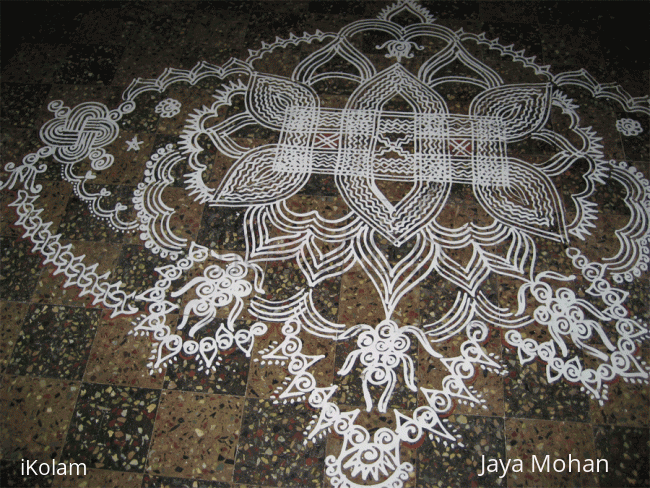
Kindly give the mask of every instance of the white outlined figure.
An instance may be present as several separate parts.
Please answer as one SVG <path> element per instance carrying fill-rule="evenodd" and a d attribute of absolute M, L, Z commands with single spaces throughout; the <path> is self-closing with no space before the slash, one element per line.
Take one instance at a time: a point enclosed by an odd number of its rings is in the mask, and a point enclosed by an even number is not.
<path fill-rule="evenodd" d="M 637 343 L 648 338 L 648 325 L 627 311 L 625 286 L 649 270 L 650 182 L 626 162 L 609 159 L 598 132 L 581 124 L 581 107 L 567 94 L 576 89 L 616 103 L 635 118 L 650 115 L 649 97 L 633 98 L 619 87 L 599 84 L 583 70 L 555 74 L 532 58 L 480 35 L 448 29 L 414 1 L 400 0 L 373 19 L 354 22 L 335 33 L 306 34 L 266 44 L 243 60 L 233 59 L 221 67 L 202 62 L 191 70 L 167 69 L 158 79 L 133 81 L 116 110 L 91 101 L 68 109 L 61 101 L 49 104 L 54 116 L 39 132 L 44 146 L 17 165 L 7 165 L 10 177 L 1 187 L 18 189 L 18 223 L 36 248 L 77 286 L 116 313 L 134 313 L 133 297 L 149 305 L 146 312 L 134 319 L 134 333 L 150 335 L 156 343 L 149 367 L 154 372 L 182 355 L 194 359 L 207 374 L 219 368 L 220 353 L 234 345 L 251 356 L 255 339 L 267 332 L 267 324 L 279 323 L 285 340 L 252 360 L 287 364 L 287 380 L 275 393 L 276 402 L 308 402 L 319 414 L 305 429 L 306 442 L 318 442 L 331 430 L 343 438 L 341 453 L 326 458 L 326 471 L 333 486 L 353 488 L 365 483 L 380 487 L 401 488 L 414 467 L 401 459 L 400 448 L 426 437 L 432 442 L 463 444 L 443 417 L 459 402 L 480 406 L 483 399 L 471 384 L 479 368 L 502 375 L 503 365 L 483 348 L 491 330 L 501 331 L 523 365 L 537 359 L 545 364 L 548 382 L 566 380 L 578 384 L 601 403 L 607 399 L 607 384 L 617 379 L 648 382 L 648 366 L 636 356 Z M 137 231 L 149 250 L 170 261 L 156 270 L 160 279 L 148 290 L 125 290 L 82 264 L 48 229 L 37 205 L 40 188 L 34 181 L 46 164 L 60 164 L 65 178 L 98 218 L 107 218 L 121 231 Z M 124 202 L 107 211 L 99 204 L 108 194 L 85 185 L 115 162 L 107 148 L 120 132 L 122 119 L 135 110 L 141 94 L 162 93 L 179 82 L 192 85 L 208 77 L 220 82 L 211 106 L 194 107 L 177 144 L 155 149 L 130 203 L 138 216 L 132 223 L 120 220 Z M 241 208 L 246 250 L 242 255 L 223 255 L 176 234 L 170 223 L 176 210 L 165 203 L 165 192 L 176 183 L 175 171 L 184 164 L 188 168 L 181 183 L 199 204 Z M 356 422 L 361 411 L 338 408 L 335 384 L 320 384 L 310 370 L 323 356 L 303 353 L 304 335 L 355 344 L 338 373 L 345 376 L 360 368 L 365 407 L 370 414 L 393 410 L 396 427 L 371 433 Z M 357 267 L 369 277 L 380 300 L 383 315 L 377 323 L 338 323 L 322 316 L 313 293 L 324 281 Z M 438 276 L 457 287 L 455 299 L 443 316 L 428 323 L 402 323 L 396 312 L 402 300 L 429 276 Z M 585 239 L 601 224 L 596 189 L 612 183 L 623 189 L 627 221 L 614 232 L 618 248 L 599 260 L 584 252 Z M 315 210 L 295 211 L 288 202 L 316 176 L 330 177 L 347 210 L 339 217 L 326 217 Z M 286 300 L 275 299 L 265 285 L 263 265 L 276 260 L 295 261 L 308 285 Z M 457 188 L 464 188 L 490 219 L 483 223 L 450 224 L 442 218 Z M 287 76 L 261 72 L 256 63 L 296 44 L 311 47 Z M 439 385 L 420 384 L 408 349 L 415 344 L 438 362 L 446 375 Z M 562 244 L 574 270 L 569 275 L 541 268 L 537 245 L 546 240 Z M 495 276 L 515 281 L 517 288 L 513 304 L 498 303 L 483 290 L 487 279 Z M 391 403 L 398 380 L 425 399 L 408 415 L 398 412 Z M 232 164 L 219 184 L 211 184 L 205 141 Z M 476 57 L 473 50 L 486 49 L 501 56 L 501 61 L 524 72 L 526 81 L 508 79 L 507 72 Z M 389 39 L 364 53 L 354 36 L 377 32 Z M 350 88 L 337 106 L 322 92 L 331 80 Z M 463 338 L 458 354 L 447 358 L 437 348 L 438 343 L 457 336 Z M 180 114 L 180 103 L 168 97 L 154 109 L 162 118 Z M 625 137 L 640 134 L 640 122 L 624 117 L 614 124 Z M 449 102 L 448 86 L 458 86 L 471 95 L 460 108 Z M 259 129 L 269 136 L 250 148 L 241 142 L 240 133 Z M 541 343 L 522 333 L 532 324 L 546 328 L 551 339 Z M 233 327 L 244 306 L 258 320 L 247 328 Z M 562 180 L 570 172 L 579 173 L 578 190 L 562 191 Z M 232 307 L 227 321 L 206 333 L 221 307 Z M 544 154 L 535 158 L 521 149 L 527 144 L 544 144 Z M 403 195 L 385 193 L 386 186 L 405 184 Z M 221 261 L 188 279 L 208 258 Z M 184 315 L 177 328 L 166 319 L 173 312 Z M 402 247 L 399 259 L 388 256 L 386 246 Z M 331 60 L 347 63 L 346 71 L 333 71 Z M 406 27 L 397 21 L 402 13 L 416 20 Z M 182 310 L 171 300 L 191 295 Z M 586 285 L 580 296 L 571 288 L 579 281 Z M 461 249 L 469 256 L 463 263 L 456 256 Z M 92 170 L 76 171 L 87 162 Z"/>

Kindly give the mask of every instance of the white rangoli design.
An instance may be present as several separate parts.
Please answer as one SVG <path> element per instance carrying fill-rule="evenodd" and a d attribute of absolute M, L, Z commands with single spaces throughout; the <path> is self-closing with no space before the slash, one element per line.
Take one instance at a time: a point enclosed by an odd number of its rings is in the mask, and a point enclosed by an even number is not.
<path fill-rule="evenodd" d="M 288 378 L 275 392 L 276 402 L 307 402 L 319 413 L 305 429 L 306 442 L 316 442 L 332 430 L 343 439 L 340 454 L 326 457 L 326 472 L 333 486 L 349 488 L 365 485 L 400 488 L 414 467 L 400 458 L 403 445 L 421 441 L 463 444 L 444 418 L 458 402 L 482 405 L 481 394 L 470 385 L 479 368 L 504 375 L 504 364 L 483 348 L 491 330 L 502 330 L 507 344 L 517 351 L 520 362 L 543 361 L 549 383 L 563 379 L 578 384 L 601 403 L 607 399 L 607 384 L 617 379 L 648 382 L 650 368 L 636 356 L 639 342 L 648 338 L 648 326 L 624 307 L 629 294 L 622 287 L 648 270 L 650 225 L 650 182 L 626 162 L 607 160 L 599 133 L 580 124 L 580 106 L 568 94 L 576 90 L 615 102 L 627 113 L 650 116 L 650 97 L 633 98 L 619 86 L 598 84 L 584 69 L 556 74 L 520 52 L 479 35 L 447 29 L 413 0 L 400 0 L 374 19 L 354 22 L 336 33 L 292 35 L 219 67 L 202 61 L 191 70 L 168 69 L 155 80 L 134 80 L 115 110 L 91 101 L 68 109 L 61 100 L 49 103 L 54 116 L 39 132 L 44 146 L 17 165 L 8 163 L 2 188 L 17 189 L 17 222 L 35 247 L 72 284 L 117 314 L 137 314 L 134 301 L 147 302 L 146 312 L 135 318 L 133 333 L 151 336 L 156 345 L 149 366 L 155 372 L 182 355 L 196 360 L 207 375 L 219 368 L 221 353 L 235 346 L 251 356 L 255 340 L 273 323 L 281 324 L 284 340 L 264 350 L 252 361 L 286 365 Z M 138 232 L 148 248 L 170 262 L 156 270 L 160 278 L 150 290 L 128 290 L 83 263 L 50 232 L 37 203 L 41 187 L 35 181 L 49 164 L 60 164 L 62 174 L 95 215 L 122 232 Z M 156 149 L 132 198 L 133 221 L 122 219 L 126 204 L 104 205 L 111 192 L 86 184 L 115 162 L 107 147 L 119 136 L 121 120 L 133 112 L 142 94 L 163 94 L 177 83 L 193 85 L 207 78 L 220 80 L 211 106 L 195 107 L 177 144 Z M 399 377 L 408 389 L 421 392 L 426 401 L 409 416 L 394 410 L 396 428 L 371 432 L 355 422 L 361 411 L 340 409 L 335 400 L 336 385 L 320 384 L 310 369 L 326 356 L 305 354 L 300 334 L 356 344 L 337 374 L 345 375 L 360 367 L 367 412 L 387 412 Z M 200 204 L 242 208 L 246 253 L 225 255 L 176 235 L 169 221 L 176 211 L 163 202 L 164 191 L 175 182 L 174 169 L 185 163 L 184 187 Z M 384 318 L 375 324 L 336 323 L 322 316 L 313 293 L 327 279 L 342 275 L 355 266 L 366 272 L 381 299 Z M 594 260 L 579 248 L 599 223 L 596 189 L 613 182 L 624 189 L 629 221 L 615 232 L 619 247 L 611 256 Z M 405 296 L 433 273 L 458 287 L 456 299 L 444 316 L 433 323 L 401 323 L 394 312 Z M 326 218 L 317 211 L 297 212 L 286 202 L 318 175 L 331 178 L 349 211 L 340 218 Z M 264 263 L 279 260 L 296 262 L 308 285 L 287 300 L 266 299 Z M 492 222 L 482 226 L 470 221 L 454 228 L 439 218 L 457 186 L 467 186 Z M 289 76 L 268 75 L 256 69 L 257 62 L 277 51 L 303 45 L 310 49 Z M 576 273 L 568 275 L 539 268 L 538 243 L 546 240 L 562 243 Z M 410 352 L 412 344 L 438 360 L 446 375 L 440 385 L 419 385 Z M 517 303 L 505 308 L 483 293 L 482 286 L 494 274 L 518 281 Z M 210 167 L 203 155 L 208 143 L 234 162 L 218 187 L 208 185 Z M 529 82 L 514 81 L 471 53 L 480 48 L 498 53 L 504 62 L 527 73 Z M 582 188 L 563 201 L 556 182 L 579 167 Z M 238 132 L 257 127 L 272 135 L 253 148 L 242 145 Z M 527 158 L 518 148 L 530 141 L 553 148 L 550 158 Z M 451 106 L 446 92 L 453 85 L 475 94 L 465 107 Z M 445 357 L 436 345 L 454 336 L 464 337 L 458 356 Z M 180 102 L 167 97 L 154 108 L 162 118 L 179 114 Z M 370 55 L 360 48 L 359 36 L 371 32 L 385 39 Z M 322 94 L 333 81 L 349 88 L 338 105 Z M 550 339 L 541 343 L 523 333 L 533 322 L 548 329 Z M 615 127 L 626 136 L 642 131 L 640 123 L 624 117 Z M 389 260 L 382 242 L 407 249 L 399 260 Z M 258 320 L 252 326 L 234 326 L 244 307 Z M 216 320 L 222 307 L 230 307 L 228 316 L 214 333 L 204 326 Z M 400 198 L 383 191 L 386 183 L 409 186 Z M 472 251 L 467 266 L 453 258 L 459 248 Z M 170 313 L 182 313 L 178 327 L 166 322 Z M 570 287 L 578 279 L 587 286 L 580 296 Z M 335 59 L 349 68 L 332 71 L 329 63 Z M 141 144 L 135 135 L 127 145 L 136 152 Z M 398 21 L 401 15 L 416 20 L 405 26 Z M 183 308 L 174 300 L 187 296 Z"/>
<path fill-rule="evenodd" d="M 160 114 L 161 117 L 166 118 L 171 118 L 175 116 L 179 113 L 181 108 L 181 104 L 177 99 L 168 98 L 158 103 L 155 109 L 156 113 Z"/>
<path fill-rule="evenodd" d="M 616 126 L 617 130 L 626 136 L 635 136 L 640 134 L 644 131 L 641 125 L 638 121 L 628 118 L 624 118 L 616 121 Z"/>
<path fill-rule="evenodd" d="M 143 141 L 139 141 L 136 134 L 131 140 L 127 141 L 126 140 L 127 148 L 127 152 L 132 150 L 136 152 L 140 150 L 140 146 L 144 143 Z"/>

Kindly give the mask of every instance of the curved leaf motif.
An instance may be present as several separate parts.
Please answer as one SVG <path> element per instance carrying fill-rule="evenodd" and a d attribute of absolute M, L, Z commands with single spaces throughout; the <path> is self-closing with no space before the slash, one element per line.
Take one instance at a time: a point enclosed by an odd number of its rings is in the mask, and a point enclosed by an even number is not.
<path fill-rule="evenodd" d="M 236 162 L 231 168 L 219 187 L 216 197 L 211 203 L 216 205 L 233 206 L 244 206 L 271 203 L 288 198 L 298 192 L 307 181 L 310 175 L 310 171 L 296 172 L 288 172 L 276 170 L 276 163 L 277 147 L 266 145 L 251 151 L 244 157 Z"/>
<path fill-rule="evenodd" d="M 502 86 L 489 89 L 481 93 L 472 101 L 469 111 L 470 115 L 481 117 L 493 117 L 498 120 L 501 135 L 508 142 L 514 142 L 523 139 L 544 126 L 549 118 L 551 103 L 551 84 L 521 84 Z"/>
<path fill-rule="evenodd" d="M 545 174 L 537 169 L 521 161 L 508 159 L 508 184 L 501 186 L 482 185 L 475 182 L 473 187 L 475 195 L 488 214 L 507 225 L 524 230 L 543 237 L 558 241 L 568 242 L 564 216 L 556 188 Z"/>
<path fill-rule="evenodd" d="M 310 107 L 315 108 L 319 106 L 318 97 L 315 92 L 306 86 L 282 77 L 256 74 L 250 79 L 246 100 L 246 108 L 259 123 L 265 127 L 278 130 L 282 129 L 287 111 L 291 107 L 296 106 L 306 108 Z"/>

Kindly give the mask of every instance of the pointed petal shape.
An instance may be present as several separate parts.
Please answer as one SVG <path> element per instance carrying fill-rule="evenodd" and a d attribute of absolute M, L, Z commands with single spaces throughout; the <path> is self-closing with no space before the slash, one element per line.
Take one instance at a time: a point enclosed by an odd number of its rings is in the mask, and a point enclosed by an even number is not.
<path fill-rule="evenodd" d="M 215 205 L 234 206 L 244 206 L 271 203 L 288 198 L 296 193 L 302 188 L 309 178 L 311 171 L 286 172 L 277 169 L 276 158 L 277 146 L 262 146 L 251 151 L 233 165 L 219 187 L 216 197 L 211 203 Z"/>
<path fill-rule="evenodd" d="M 508 142 L 520 141 L 545 125 L 549 117 L 551 105 L 551 86 L 547 84 L 522 84 L 518 85 L 507 85 L 489 89 L 481 93 L 472 102 L 469 110 L 470 116 L 487 117 L 494 117 L 499 126 L 500 135 Z"/>
<path fill-rule="evenodd" d="M 318 108 L 318 95 L 312 90 L 306 86 L 282 77 L 257 74 L 251 78 L 247 92 L 246 105 L 248 112 L 262 125 L 269 128 L 278 130 L 282 129 L 287 111 L 290 107 L 294 106 L 306 108 L 311 107 Z"/>
<path fill-rule="evenodd" d="M 474 194 L 488 214 L 497 220 L 507 225 L 524 230 L 537 235 L 557 241 L 568 242 L 563 211 L 556 188 L 545 174 L 537 169 L 519 160 L 509 159 L 507 163 L 508 176 L 507 183 L 502 186 L 474 184 Z"/>

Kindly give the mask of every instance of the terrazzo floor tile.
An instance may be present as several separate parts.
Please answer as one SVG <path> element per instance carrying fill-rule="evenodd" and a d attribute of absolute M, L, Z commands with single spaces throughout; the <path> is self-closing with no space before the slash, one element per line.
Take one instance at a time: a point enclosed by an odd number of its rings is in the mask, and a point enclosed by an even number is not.
<path fill-rule="evenodd" d="M 650 486 L 650 432 L 648 428 L 640 428 L 609 426 L 594 426 L 595 444 L 595 457 L 607 460 L 609 469 L 605 472 L 601 471 L 598 475 L 600 487 L 604 488 L 615 487 L 635 487 Z"/>
<path fill-rule="evenodd" d="M 130 21 L 119 4 L 115 7 L 108 5 L 89 12 L 83 16 L 79 25 L 72 38 L 73 42 L 79 44 L 122 45 L 127 45 L 134 31 L 137 27 L 134 21 Z"/>
<path fill-rule="evenodd" d="M 47 220 L 52 223 L 48 230 L 53 234 L 57 233 L 60 224 L 66 212 L 68 202 L 73 194 L 69 184 L 56 181 L 44 181 L 39 183 L 42 187 L 39 197 L 34 204 L 36 208 L 46 209 Z M 22 231 L 22 227 L 16 227 Z"/>
<path fill-rule="evenodd" d="M 246 247 L 243 229 L 242 225 L 244 221 L 245 210 L 240 208 L 214 207 L 207 206 L 203 211 L 201 223 L 197 238 L 197 243 L 212 249 L 222 249 L 230 251 L 244 251 Z"/>
<path fill-rule="evenodd" d="M 24 463 L 17 461 L 12 461 L 0 460 L 0 485 L 4 488 L 16 487 L 17 488 L 41 488 L 52 487 L 54 478 L 52 474 L 43 475 L 30 473 L 25 475 Z"/>
<path fill-rule="evenodd" d="M 84 380 L 88 382 L 124 386 L 144 388 L 161 388 L 165 377 L 164 372 L 151 375 L 147 366 L 150 361 L 152 340 L 148 337 L 128 335 L 133 328 L 132 324 L 133 318 L 127 317 L 122 317 L 111 319 L 107 313 L 99 323 L 84 375 Z"/>
<path fill-rule="evenodd" d="M 2 88 L 3 96 L 0 105 L 2 109 L 2 114 L 0 121 L 3 127 L 36 128 L 35 127 L 41 115 L 41 107 L 45 101 L 48 93 L 50 89 L 49 85 L 10 83 L 2 83 Z"/>
<path fill-rule="evenodd" d="M 22 234 L 21 229 L 14 224 L 19 217 L 16 213 L 15 208 L 8 205 L 16 201 L 18 194 L 16 191 L 5 191 L 0 196 L 0 236 L 4 237 L 17 238 Z"/>
<path fill-rule="evenodd" d="M 62 65 L 54 76 L 54 82 L 58 84 L 97 84 L 110 85 L 125 47 L 112 45 L 81 45 L 73 44 L 68 51 L 66 62 Z"/>
<path fill-rule="evenodd" d="M 595 447 L 590 424 L 566 422 L 555 422 L 536 420 L 519 420 L 507 418 L 505 424 L 507 458 L 514 460 L 507 476 L 508 487 L 530 486 L 535 487 L 582 486 L 599 486 L 596 458 L 602 458 Z M 515 460 L 521 460 L 521 472 L 514 471 Z M 593 460 L 593 472 L 588 468 L 591 464 L 588 460 Z M 574 460 L 569 466 L 569 455 Z M 549 462 L 544 466 L 547 455 Z"/>
<path fill-rule="evenodd" d="M 107 385 L 83 383 L 80 388 L 79 398 L 76 404 L 61 457 L 61 462 L 72 462 L 83 463 L 89 468 L 133 472 L 143 472 L 151 439 L 161 391 L 151 389 L 122 387 Z"/>
<path fill-rule="evenodd" d="M 146 132 L 139 132 L 121 131 L 115 141 L 108 145 L 106 150 L 114 156 L 114 162 L 108 169 L 94 172 L 96 176 L 93 180 L 94 184 L 121 185 L 125 185 L 133 189 L 140 183 L 144 181 L 144 175 L 150 158 L 155 136 Z M 124 204 L 131 204 L 131 197 L 123 201 Z M 134 146 L 130 146 L 132 141 L 139 149 L 135 151 Z"/>
<path fill-rule="evenodd" d="M 209 395 L 189 392 L 165 391 L 162 394 L 147 465 L 147 472 L 151 475 L 174 477 L 196 478 L 223 482 L 232 480 L 237 445 L 240 434 L 244 399 L 240 397 L 220 395 Z"/>
<path fill-rule="evenodd" d="M 629 136 L 621 135 L 622 143 L 626 161 L 630 162 L 635 161 L 646 161 L 650 160 L 650 141 L 649 137 L 650 131 L 650 118 L 646 115 L 640 114 L 637 116 L 629 117 L 623 113 L 617 113 L 617 120 L 629 119 L 638 123 L 640 127 L 635 130 L 635 134 L 630 134 Z"/>
<path fill-rule="evenodd" d="M 79 382 L 5 375 L 2 379 L 2 388 L 0 396 L 2 414 L 0 418 L 3 433 L 0 437 L 1 459 L 18 461 L 22 459 L 37 460 L 44 463 L 60 457 L 65 437 L 79 392 Z"/>
<path fill-rule="evenodd" d="M 454 414 L 448 417 L 449 423 L 445 425 L 461 436 L 461 442 L 464 446 L 446 446 L 441 442 L 437 442 L 426 439 L 417 451 L 417 460 L 418 488 L 449 487 L 507 487 L 506 479 L 499 476 L 503 473 L 488 472 L 483 465 L 484 459 L 489 460 L 493 459 L 505 461 L 506 457 L 506 452 L 504 422 L 502 418 L 488 417 L 481 417 L 459 414 Z"/>
<path fill-rule="evenodd" d="M 17 302 L 0 301 L 0 373 L 4 372 L 7 366 L 17 340 L 20 334 L 22 324 L 27 312 L 28 304 Z"/>
<path fill-rule="evenodd" d="M 30 242 L 10 237 L 0 237 L 0 298 L 7 300 L 20 301 L 28 301 L 33 293 L 39 277 L 40 273 L 39 265 L 42 259 L 39 255 L 30 253 L 33 246 Z"/>
<path fill-rule="evenodd" d="M 52 83 L 55 72 L 56 72 L 61 64 L 53 61 L 63 58 L 67 53 L 69 46 L 67 45 L 23 43 L 2 71 L 2 79 L 4 82 L 21 83 L 34 83 L 45 84 Z"/>
<path fill-rule="evenodd" d="M 325 443 L 304 443 L 305 437 L 303 430 L 309 423 L 316 412 L 302 403 L 282 405 L 276 405 L 267 400 L 247 399 L 241 426 L 241 437 L 234 468 L 234 482 L 273 486 L 314 488 L 323 486 L 322 474 L 324 469 Z"/>
<path fill-rule="evenodd" d="M 524 367 L 520 365 L 515 352 L 508 348 L 503 348 L 503 358 L 507 365 L 509 372 L 504 380 L 505 388 L 505 412 L 507 417 L 590 422 L 589 396 L 581 391 L 579 386 L 573 385 L 561 379 L 556 382 L 549 384 L 545 365 L 534 361 Z"/>
<path fill-rule="evenodd" d="M 128 293 L 137 290 L 146 290 L 154 286 L 159 277 L 154 269 L 169 264 L 164 258 L 151 253 L 142 245 L 123 245 L 122 251 L 116 262 L 111 278 L 116 281 L 120 281 L 124 284 L 124 288 Z M 146 306 L 144 301 L 139 301 L 135 304 L 142 309 Z M 171 303 L 179 303 L 179 300 L 169 296 L 168 299 Z"/>
<path fill-rule="evenodd" d="M 60 476 L 56 476 L 53 483 L 53 488 L 141 488 L 143 481 L 143 475 L 138 473 L 134 473 L 104 470 L 98 469 L 86 469 L 87 472 L 76 475 L 76 468 L 73 468 L 75 475 Z"/>
<path fill-rule="evenodd" d="M 139 78 L 145 79 L 158 77 L 167 67 L 179 65 L 182 56 L 178 49 L 171 46 L 167 46 L 155 44 L 147 45 L 136 45 L 130 44 L 124 51 L 120 61 L 116 68 L 112 81 L 113 86 L 127 87 L 134 79 Z M 127 130 L 139 130 L 139 126 L 133 126 Z M 154 111 L 145 111 L 150 115 Z"/>
<path fill-rule="evenodd" d="M 7 373 L 14 374 L 80 380 L 85 370 L 92 342 L 95 335 L 101 314 L 100 310 L 52 305 L 34 305 L 30 306 L 12 354 Z"/>
<path fill-rule="evenodd" d="M 371 280 L 359 265 L 355 265 L 350 271 L 343 275 L 341 283 L 341 291 L 338 322 L 346 324 L 350 324 L 354 325 L 363 323 L 374 326 L 381 322 L 385 317 L 382 304 L 381 299 Z"/>

